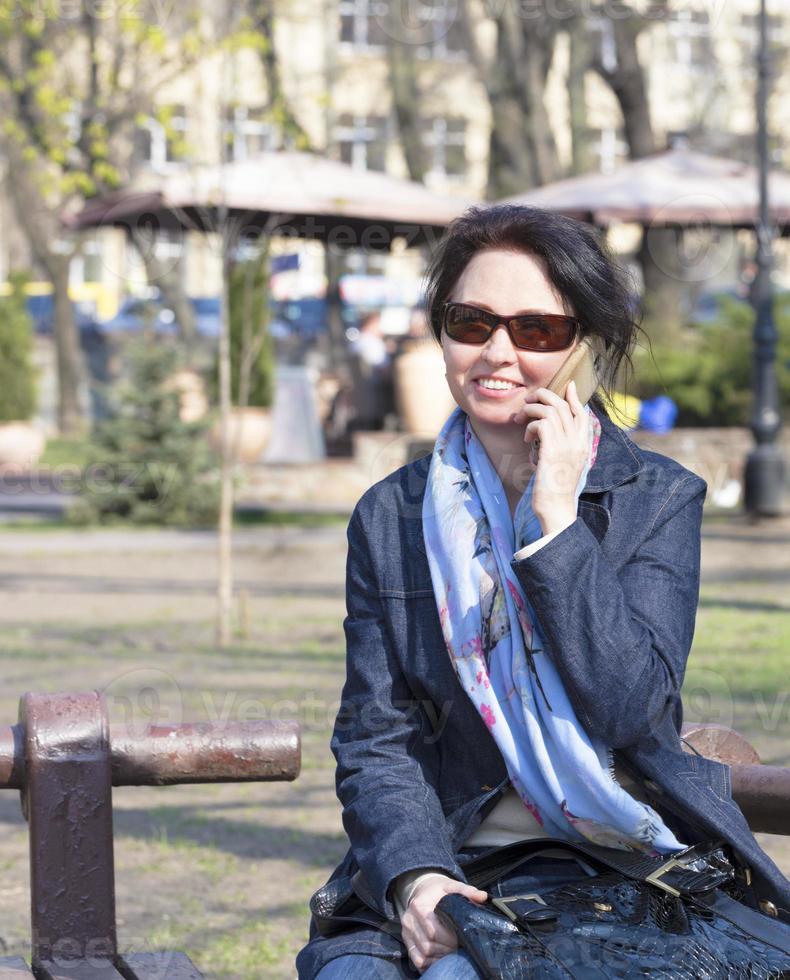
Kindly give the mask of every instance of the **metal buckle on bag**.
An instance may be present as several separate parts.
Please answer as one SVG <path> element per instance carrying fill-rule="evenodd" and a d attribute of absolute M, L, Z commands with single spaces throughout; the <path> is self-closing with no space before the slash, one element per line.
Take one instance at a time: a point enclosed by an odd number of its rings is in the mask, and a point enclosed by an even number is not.
<path fill-rule="evenodd" d="M 531 900 L 546 906 L 545 900 L 538 893 L 527 893 L 525 894 L 515 895 L 504 897 L 491 897 L 491 903 L 509 919 L 514 923 L 518 921 L 518 917 L 509 907 L 510 903 L 522 900 Z"/>
<path fill-rule="evenodd" d="M 650 883 L 676 897 L 681 897 L 681 892 L 675 888 L 660 880 L 663 876 L 675 867 L 679 866 L 683 867 L 683 862 L 675 858 L 671 858 L 663 864 L 657 869 L 646 876 L 645 881 Z"/>

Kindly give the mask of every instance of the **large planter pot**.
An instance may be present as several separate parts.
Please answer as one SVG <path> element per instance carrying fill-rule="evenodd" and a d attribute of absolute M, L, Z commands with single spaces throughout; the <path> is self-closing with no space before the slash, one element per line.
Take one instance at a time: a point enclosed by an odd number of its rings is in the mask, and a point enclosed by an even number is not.
<path fill-rule="evenodd" d="M 169 386 L 179 394 L 179 414 L 181 421 L 188 423 L 200 421 L 207 414 L 209 406 L 202 377 L 197 371 L 190 369 L 182 369 L 170 376 Z"/>
<path fill-rule="evenodd" d="M 408 433 L 423 436 L 436 436 L 456 405 L 446 383 L 444 362 L 441 350 L 433 341 L 418 341 L 406 348 L 397 358 L 394 365 L 395 396 L 402 428 Z"/>
<path fill-rule="evenodd" d="M 233 457 L 237 462 L 252 463 L 259 462 L 269 440 L 272 426 L 270 409 L 250 408 L 232 408 L 230 418 L 230 437 Z M 212 447 L 218 454 L 221 450 L 221 423 L 219 418 L 209 431 L 209 439 Z"/>
<path fill-rule="evenodd" d="M 43 432 L 30 422 L 18 421 L 0 423 L 0 469 L 8 469 L 23 470 L 32 469 L 39 461 L 44 451 L 46 440 Z"/>

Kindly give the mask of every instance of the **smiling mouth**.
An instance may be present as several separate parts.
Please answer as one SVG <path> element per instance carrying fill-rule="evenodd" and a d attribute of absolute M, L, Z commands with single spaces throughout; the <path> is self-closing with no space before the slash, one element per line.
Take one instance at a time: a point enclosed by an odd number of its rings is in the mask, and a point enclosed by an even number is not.
<path fill-rule="evenodd" d="M 476 378 L 474 383 L 487 390 L 513 390 L 524 386 L 519 383 L 499 379 L 482 378 Z"/>

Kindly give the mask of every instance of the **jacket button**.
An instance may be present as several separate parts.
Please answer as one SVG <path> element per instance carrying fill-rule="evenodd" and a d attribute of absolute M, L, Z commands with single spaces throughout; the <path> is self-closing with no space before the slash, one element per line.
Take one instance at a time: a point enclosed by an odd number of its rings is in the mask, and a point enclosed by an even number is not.
<path fill-rule="evenodd" d="M 760 910 L 771 917 L 778 917 L 778 910 L 774 903 L 768 900 L 760 900 L 758 903 Z"/>

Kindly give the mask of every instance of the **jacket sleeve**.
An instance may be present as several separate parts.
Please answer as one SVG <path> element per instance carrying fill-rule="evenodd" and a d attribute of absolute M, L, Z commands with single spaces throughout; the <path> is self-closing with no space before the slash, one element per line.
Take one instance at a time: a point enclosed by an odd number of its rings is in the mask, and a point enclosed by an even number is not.
<path fill-rule="evenodd" d="M 347 645 L 347 675 L 331 744 L 337 762 L 336 789 L 343 808 L 343 823 L 368 893 L 387 917 L 394 915 L 389 887 L 400 874 L 420 868 L 438 869 L 463 881 L 465 877 L 456 862 L 440 801 L 411 750 L 430 731 L 423 730 L 424 714 L 397 662 L 372 567 L 367 537 L 356 510 L 348 530 L 347 615 L 344 623 Z"/>
<path fill-rule="evenodd" d="M 598 736 L 614 749 L 629 746 L 655 731 L 676 708 L 693 636 L 699 588 L 700 532 L 706 482 L 688 472 L 678 477 L 632 557 L 617 571 L 584 521 L 579 518 L 533 555 L 511 563 L 534 609 L 552 659 L 564 683 L 579 719 L 590 735 Z"/>

